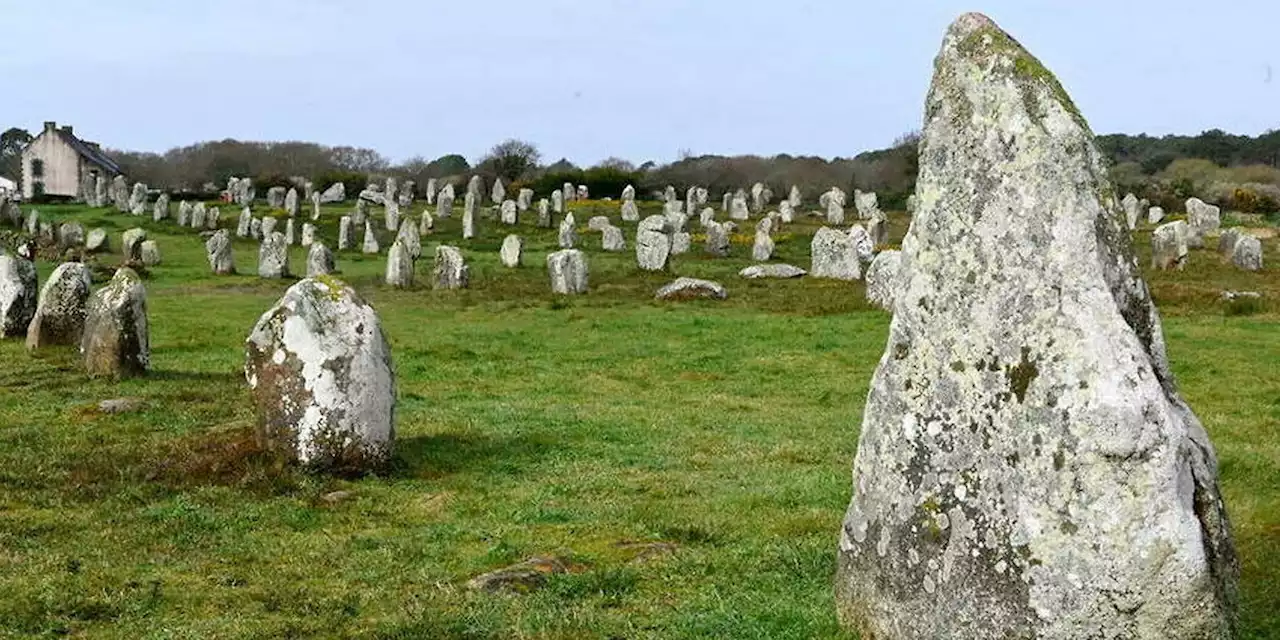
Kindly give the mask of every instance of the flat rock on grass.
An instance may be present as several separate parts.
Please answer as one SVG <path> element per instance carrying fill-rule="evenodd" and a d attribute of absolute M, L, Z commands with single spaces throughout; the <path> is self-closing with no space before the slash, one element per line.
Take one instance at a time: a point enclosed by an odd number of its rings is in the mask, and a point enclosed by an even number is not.
<path fill-rule="evenodd" d="M 807 271 L 794 265 L 784 264 L 764 264 L 760 265 L 753 265 L 742 269 L 739 273 L 740 277 L 748 279 L 786 279 L 799 278 L 806 275 Z"/>
<path fill-rule="evenodd" d="M 728 295 L 727 290 L 719 283 L 712 281 L 682 277 L 660 288 L 654 297 L 659 300 L 681 300 L 706 299 L 725 300 Z"/>
<path fill-rule="evenodd" d="M 521 594 L 528 593 L 544 586 L 549 575 L 569 573 L 570 565 L 561 559 L 553 556 L 536 556 L 516 564 L 476 576 L 467 582 L 467 587 L 472 590 L 490 593 L 506 593 Z"/>

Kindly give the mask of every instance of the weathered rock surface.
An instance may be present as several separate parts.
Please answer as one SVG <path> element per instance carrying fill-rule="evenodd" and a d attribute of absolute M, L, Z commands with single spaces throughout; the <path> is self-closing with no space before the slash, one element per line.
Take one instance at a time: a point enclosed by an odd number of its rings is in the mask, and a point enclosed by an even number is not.
<path fill-rule="evenodd" d="M 395 380 L 389 347 L 376 313 L 352 288 L 332 277 L 307 278 L 290 287 L 283 297 L 259 319 L 246 341 L 245 377 L 252 391 L 257 417 L 259 437 L 267 446 L 311 467 L 348 471 L 373 470 L 385 464 L 392 454 L 395 436 Z"/>
<path fill-rule="evenodd" d="M 638 267 L 646 271 L 659 271 L 666 270 L 671 253 L 672 244 L 665 217 L 660 215 L 654 215 L 646 218 L 638 224 L 636 238 L 636 256 Z"/>
<path fill-rule="evenodd" d="M 503 224 L 510 225 L 516 225 L 519 221 L 519 209 L 515 200 L 503 200 L 500 209 L 500 219 Z"/>
<path fill-rule="evenodd" d="M 405 219 L 400 224 L 396 237 L 396 241 L 402 242 L 409 253 L 412 260 L 417 260 L 422 254 L 421 238 L 418 225 L 413 220 Z"/>
<path fill-rule="evenodd" d="M 327 188 L 321 193 L 321 202 L 326 204 L 330 203 L 343 202 L 346 197 L 346 193 L 345 184 L 341 182 L 335 182 Z"/>
<path fill-rule="evenodd" d="M 205 245 L 211 272 L 216 275 L 227 275 L 235 273 L 232 244 L 229 233 L 225 230 L 219 230 L 206 241 Z"/>
<path fill-rule="evenodd" d="M 25 336 L 29 325 L 36 312 L 39 299 L 37 272 L 33 263 L 25 257 L 9 254 L 0 248 L 0 337 Z"/>
<path fill-rule="evenodd" d="M 438 289 L 463 289 L 469 287 L 469 268 L 460 250 L 455 247 L 446 245 L 440 245 L 436 249 L 433 288 Z"/>
<path fill-rule="evenodd" d="M 83 334 L 86 314 L 86 307 L 91 291 L 92 272 L 88 266 L 77 262 L 68 262 L 57 266 L 40 292 L 38 304 L 27 330 L 26 341 L 27 349 L 32 351 L 52 345 L 79 345 Z"/>
<path fill-rule="evenodd" d="M 574 247 L 579 239 L 575 227 L 576 223 L 573 213 L 571 212 L 566 214 L 561 221 L 558 231 L 558 243 L 560 248 L 565 249 L 569 249 Z"/>
<path fill-rule="evenodd" d="M 170 211 L 170 196 L 166 193 L 162 193 L 158 196 L 153 208 L 153 221 L 158 222 L 168 218 Z"/>
<path fill-rule="evenodd" d="M 1207 204 L 1197 198 L 1191 198 L 1186 201 L 1187 221 L 1190 233 L 1188 241 L 1190 248 L 1200 248 L 1204 246 L 1204 238 L 1219 228 L 1221 224 L 1220 207 Z"/>
<path fill-rule="evenodd" d="M 414 262 L 411 249 L 407 247 L 402 239 L 397 239 L 392 244 L 387 254 L 385 274 L 385 284 L 395 288 L 412 288 L 414 281 Z"/>
<path fill-rule="evenodd" d="M 1185 221 L 1180 220 L 1161 225 L 1155 229 L 1152 235 L 1152 268 L 1162 270 L 1181 270 L 1184 266 L 1189 254 L 1189 238 L 1191 234 Z"/>
<path fill-rule="evenodd" d="M 588 267 L 586 255 L 582 251 L 574 249 L 566 249 L 547 255 L 547 266 L 553 293 L 571 295 L 586 293 L 588 288 Z"/>
<path fill-rule="evenodd" d="M 276 279 L 290 276 L 289 261 L 289 247 L 283 234 L 276 232 L 264 235 L 260 245 L 258 264 L 258 273 L 260 278 Z"/>
<path fill-rule="evenodd" d="M 84 328 L 80 344 L 80 350 L 87 373 L 91 376 L 128 377 L 144 374 L 150 367 L 150 353 L 149 330 L 145 289 L 137 273 L 127 267 L 118 269 L 110 282 L 92 294 L 87 304 Z"/>
<path fill-rule="evenodd" d="M 680 300 L 707 299 L 722 300 L 727 298 L 727 290 L 717 282 L 685 277 L 681 277 L 659 289 L 654 298 L 661 300 Z"/>
<path fill-rule="evenodd" d="M 865 275 L 866 295 L 867 300 L 878 307 L 887 311 L 892 311 L 896 292 L 899 285 L 898 276 L 901 260 L 901 252 L 896 250 L 886 250 L 878 254 L 872 261 L 868 267 Z"/>
<path fill-rule="evenodd" d="M 1259 238 L 1251 235 L 1241 235 L 1236 243 L 1231 258 L 1234 265 L 1242 270 L 1253 271 L 1260 271 L 1263 267 L 1262 245 Z"/>
<path fill-rule="evenodd" d="M 731 245 L 729 227 L 723 223 L 712 222 L 705 227 L 705 234 L 704 251 L 707 255 L 711 255 L 717 257 L 728 257 Z"/>
<path fill-rule="evenodd" d="M 937 58 L 920 150 L 919 204 L 904 244 L 888 345 L 870 385 L 853 472 L 853 497 L 840 532 L 836 600 L 841 621 L 867 638 L 1227 638 L 1231 634 L 1238 570 L 1217 480 L 1216 458 L 1204 430 L 1178 393 L 1166 358 L 1160 322 L 1133 256 L 1125 221 L 1088 127 L 1054 77 L 986 17 L 968 13 L 952 24 Z"/>
<path fill-rule="evenodd" d="M 523 249 L 523 239 L 518 235 L 512 234 L 505 237 L 500 249 L 500 258 L 501 262 L 505 267 L 512 268 L 517 268 L 522 265 Z"/>
<path fill-rule="evenodd" d="M 323 242 L 317 241 L 312 243 L 308 252 L 306 277 L 311 278 L 329 275 L 336 272 L 335 259 L 333 254 Z"/>
<path fill-rule="evenodd" d="M 161 264 L 162 260 L 161 253 L 155 240 L 145 240 L 139 246 L 139 259 L 144 265 L 149 267 Z"/>
<path fill-rule="evenodd" d="M 1127 224 L 1129 230 L 1135 230 L 1140 217 L 1140 201 L 1133 193 L 1129 193 L 1121 200 L 1121 205 L 1124 211 Z"/>
<path fill-rule="evenodd" d="M 802 277 L 806 275 L 807 271 L 798 267 L 787 264 L 764 264 L 760 265 L 753 265 L 742 269 L 739 273 L 740 277 L 748 279 L 789 279 Z"/>
<path fill-rule="evenodd" d="M 843 280 L 858 280 L 863 275 L 859 255 L 858 239 L 848 233 L 827 227 L 822 227 L 814 236 L 811 242 L 811 263 L 810 276 L 817 278 L 827 278 Z M 861 238 L 866 238 L 865 231 L 855 225 L 854 229 L 862 232 Z"/>
<path fill-rule="evenodd" d="M 617 227 L 610 225 L 602 229 L 602 250 L 608 252 L 621 252 L 626 250 L 626 243 L 623 231 Z"/>
<path fill-rule="evenodd" d="M 371 221 L 366 220 L 362 244 L 362 254 L 371 255 L 379 253 L 380 249 L 380 245 L 378 241 L 377 236 L 373 229 Z"/>
<path fill-rule="evenodd" d="M 87 234 L 85 242 L 85 251 L 92 253 L 109 251 L 109 237 L 106 231 L 101 228 L 95 228 Z"/>
<path fill-rule="evenodd" d="M 146 231 L 140 228 L 132 228 L 122 232 L 122 254 L 126 260 L 139 260 L 141 257 L 141 243 L 146 240 L 147 236 Z"/>
<path fill-rule="evenodd" d="M 770 235 L 773 227 L 772 219 L 766 217 L 757 224 L 752 253 L 752 259 L 758 262 L 768 261 L 772 256 L 775 246 L 775 244 Z"/>
<path fill-rule="evenodd" d="M 83 226 L 76 222 L 68 222 L 61 224 L 58 228 L 58 246 L 61 248 L 67 248 L 83 246 L 85 243 L 85 231 Z"/>

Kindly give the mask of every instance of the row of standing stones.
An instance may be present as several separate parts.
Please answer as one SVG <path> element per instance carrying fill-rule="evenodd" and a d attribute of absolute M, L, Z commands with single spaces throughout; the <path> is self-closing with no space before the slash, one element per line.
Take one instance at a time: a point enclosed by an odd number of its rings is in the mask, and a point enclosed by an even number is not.
<path fill-rule="evenodd" d="M 1205 430 L 1177 391 L 1165 352 L 1160 321 L 1126 237 L 1135 219 L 1110 191 L 1090 130 L 1057 81 L 1024 48 L 982 14 L 966 14 L 950 26 L 937 59 L 924 127 L 914 219 L 900 250 L 871 255 L 875 245 L 866 229 L 819 229 L 813 247 L 840 257 L 813 269 L 843 276 L 866 269 L 868 295 L 893 312 L 888 344 L 870 385 L 853 471 L 853 494 L 839 534 L 836 603 L 842 622 L 869 638 L 1227 638 L 1235 625 L 1239 568 L 1218 483 L 1216 456 Z M 318 272 L 294 285 L 258 321 L 246 341 L 246 371 L 265 440 L 305 465 L 367 468 L 386 462 L 395 442 L 395 382 L 390 351 L 376 313 L 350 286 Z M 108 286 L 90 295 L 85 268 L 70 262 L 58 268 L 25 326 L 36 342 L 81 343 L 90 371 L 144 371 L 147 365 L 145 295 L 135 273 L 122 268 Z M 1189 219 L 1156 228 L 1157 256 L 1204 242 L 1219 213 L 1207 205 L 1189 203 Z M 640 221 L 635 240 L 640 264 L 662 265 L 678 232 L 669 212 Z M 568 246 L 546 259 L 554 289 L 568 294 L 586 289 L 585 254 Z M 388 251 L 388 281 L 405 282 L 420 246 L 406 233 Z M 466 267 L 457 248 L 442 245 L 436 252 L 436 279 L 465 287 Z M 1261 260 L 1255 241 L 1228 229 L 1218 247 L 1238 261 Z M 1 256 L 0 292 L 15 279 L 33 281 L 34 269 L 22 258 Z M 677 297 L 702 287 L 721 297 L 724 289 L 678 281 L 669 285 Z M 503 245 L 504 263 L 519 264 L 519 238 Z M 725 223 L 708 220 L 704 226 L 719 250 Z M 264 234 L 263 247 L 285 244 L 281 233 Z M 1157 257 L 1157 267 L 1175 269 L 1180 259 Z M 607 221 L 592 224 L 609 240 Z M 209 239 L 228 245 L 225 229 Z"/>

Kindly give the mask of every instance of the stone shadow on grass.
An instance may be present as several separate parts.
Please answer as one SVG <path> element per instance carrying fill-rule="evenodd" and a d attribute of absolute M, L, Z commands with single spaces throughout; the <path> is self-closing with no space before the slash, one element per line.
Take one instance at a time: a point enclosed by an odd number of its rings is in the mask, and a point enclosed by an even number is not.
<path fill-rule="evenodd" d="M 545 436 L 529 435 L 506 437 L 469 433 L 443 433 L 439 434 L 398 438 L 390 472 L 391 477 L 433 479 L 452 474 L 472 472 L 494 475 L 518 475 L 529 471 L 536 462 L 560 446 Z"/>

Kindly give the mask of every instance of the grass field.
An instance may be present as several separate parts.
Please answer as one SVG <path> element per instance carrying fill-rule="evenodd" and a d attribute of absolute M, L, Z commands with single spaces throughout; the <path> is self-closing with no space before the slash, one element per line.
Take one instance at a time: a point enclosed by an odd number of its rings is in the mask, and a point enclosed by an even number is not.
<path fill-rule="evenodd" d="M 673 276 L 637 272 L 633 253 L 603 254 L 585 222 L 594 213 L 616 212 L 616 204 L 594 203 L 576 213 L 591 264 L 591 294 L 566 300 L 550 295 L 544 265 L 556 233 L 524 224 L 525 268 L 503 270 L 496 255 L 506 228 L 484 219 L 478 239 L 460 241 L 456 216 L 425 238 L 419 290 L 395 291 L 380 285 L 384 259 L 346 251 L 337 257 L 342 274 L 380 311 L 398 374 L 398 450 L 394 467 L 382 476 L 346 479 L 311 476 L 275 464 L 255 449 L 248 391 L 241 372 L 244 337 L 290 282 L 256 279 L 256 244 L 235 241 L 238 276 L 211 277 L 200 238 L 172 223 L 74 207 L 39 207 L 43 216 L 107 228 L 118 251 L 120 231 L 140 223 L 165 256 L 147 280 L 154 371 L 148 378 L 118 382 L 87 379 L 71 349 L 28 355 L 19 339 L 0 342 L 0 637 L 182 638 L 342 637 L 375 638 L 840 638 L 831 593 L 838 527 L 850 494 L 850 472 L 867 385 L 885 344 L 889 315 L 866 307 L 862 285 L 817 280 L 745 282 L 735 273 L 749 263 L 750 235 L 735 238 L 734 257 L 708 260 L 696 252 L 673 259 L 673 274 L 717 279 L 731 290 L 727 302 L 656 303 L 651 294 Z M 1186 272 L 1149 274 L 1182 391 L 1213 436 L 1242 564 L 1242 638 L 1280 637 L 1280 285 L 1280 241 L 1265 241 L 1269 270 L 1252 275 L 1221 264 L 1213 251 L 1195 251 Z M 527 595 L 490 595 L 465 589 L 468 578 L 537 554 L 567 559 L 573 569 Z M 431 292 L 430 257 L 441 238 L 462 248 L 473 266 L 471 291 Z M 778 235 L 777 259 L 807 268 L 812 221 Z M 1263 291 L 1263 303 L 1228 307 L 1216 299 L 1223 289 Z M 99 400 L 139 397 L 142 409 L 108 416 L 95 410 Z M 334 247 L 339 207 L 331 207 L 318 235 Z M 305 252 L 295 248 L 294 271 L 305 271 Z M 895 242 L 905 229 L 905 216 L 893 216 Z M 224 228 L 239 210 L 223 207 Z M 1136 239 L 1145 257 L 1149 230 Z M 40 262 L 42 282 L 55 265 Z"/>

